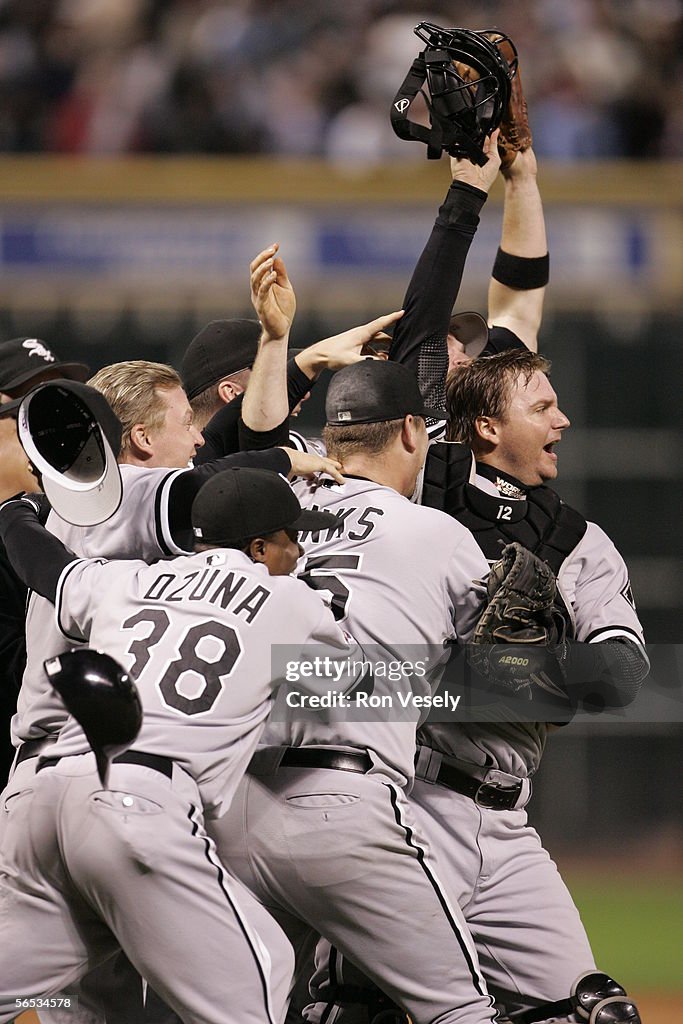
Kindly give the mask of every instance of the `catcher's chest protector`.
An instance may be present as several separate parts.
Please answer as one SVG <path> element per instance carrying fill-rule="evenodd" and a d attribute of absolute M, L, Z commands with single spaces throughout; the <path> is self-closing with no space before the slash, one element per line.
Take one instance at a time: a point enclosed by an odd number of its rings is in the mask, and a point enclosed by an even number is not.
<path fill-rule="evenodd" d="M 556 576 L 566 558 L 582 539 L 587 528 L 586 520 L 576 511 L 564 503 L 554 491 L 545 485 L 529 490 L 526 500 L 512 500 L 487 494 L 470 483 L 473 464 L 472 452 L 465 444 L 440 442 L 429 447 L 424 476 L 422 504 L 442 510 L 458 520 L 472 532 L 487 559 L 493 562 L 500 557 L 503 546 L 515 540 L 549 564 Z"/>

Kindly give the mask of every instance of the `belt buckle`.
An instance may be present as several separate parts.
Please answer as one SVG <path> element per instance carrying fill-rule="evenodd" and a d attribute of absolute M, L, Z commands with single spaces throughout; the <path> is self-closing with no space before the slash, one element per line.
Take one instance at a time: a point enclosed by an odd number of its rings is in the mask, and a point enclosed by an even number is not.
<path fill-rule="evenodd" d="M 499 786 L 493 783 L 484 781 L 479 786 L 474 796 L 474 801 L 477 805 L 486 809 L 512 809 L 520 795 L 522 790 L 522 781 L 515 786 L 507 788 Z"/>

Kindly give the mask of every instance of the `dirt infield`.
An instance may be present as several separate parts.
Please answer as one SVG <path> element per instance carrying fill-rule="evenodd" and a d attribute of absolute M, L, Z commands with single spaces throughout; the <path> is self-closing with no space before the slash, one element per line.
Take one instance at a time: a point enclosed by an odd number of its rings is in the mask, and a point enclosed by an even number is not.
<path fill-rule="evenodd" d="M 644 1024 L 680 1024 L 683 1020 L 683 991 L 678 994 L 647 994 L 641 993 L 636 996 Z M 16 1020 L 16 1024 L 40 1024 L 37 1015 L 31 1011 L 23 1014 Z"/>

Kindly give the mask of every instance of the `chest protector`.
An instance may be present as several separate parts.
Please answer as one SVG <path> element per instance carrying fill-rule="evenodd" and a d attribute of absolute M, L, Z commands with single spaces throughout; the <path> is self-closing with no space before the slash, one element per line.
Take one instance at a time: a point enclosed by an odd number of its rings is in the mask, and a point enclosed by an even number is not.
<path fill-rule="evenodd" d="M 552 489 L 544 485 L 531 489 L 524 500 L 512 500 L 482 491 L 472 483 L 476 472 L 474 458 L 470 449 L 462 443 L 439 442 L 430 446 L 426 462 L 421 503 L 445 512 L 455 518 L 471 531 L 489 563 L 497 560 L 506 544 L 516 541 L 548 563 L 557 576 L 564 561 L 582 539 L 587 528 L 586 520 L 577 511 L 566 505 Z"/>

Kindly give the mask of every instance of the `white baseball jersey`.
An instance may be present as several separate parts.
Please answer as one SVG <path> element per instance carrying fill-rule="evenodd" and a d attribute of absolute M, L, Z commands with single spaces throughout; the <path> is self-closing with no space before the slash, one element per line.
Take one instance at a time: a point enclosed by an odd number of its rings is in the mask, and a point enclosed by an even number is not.
<path fill-rule="evenodd" d="M 303 506 L 323 509 L 342 517 L 342 527 L 299 538 L 306 552 L 296 571 L 309 585 L 327 594 L 338 621 L 363 647 L 371 660 L 378 655 L 387 662 L 415 661 L 425 656 L 438 660 L 447 641 L 465 641 L 472 631 L 482 607 L 482 596 L 472 583 L 488 573 L 488 563 L 468 530 L 443 512 L 415 505 L 394 490 L 366 479 L 350 478 L 342 486 L 320 479 L 314 482 L 299 481 L 294 488 Z M 323 744 L 368 749 L 402 785 L 413 777 L 415 729 L 421 713 L 417 701 L 402 709 L 395 700 L 397 691 L 424 699 L 430 695 L 430 676 L 414 674 L 399 680 L 375 673 L 373 696 L 395 698 L 391 710 L 362 711 L 325 729 L 316 721 L 269 722 L 264 741 L 273 744 Z"/>
<path fill-rule="evenodd" d="M 140 561 L 76 560 L 65 568 L 58 585 L 55 608 L 58 626 L 68 640 L 83 641 L 112 655 L 126 667 L 138 684 L 145 717 L 134 749 L 168 757 L 182 765 L 198 784 L 205 811 L 218 817 L 228 804 L 254 750 L 270 708 L 273 691 L 285 680 L 273 676 L 270 644 L 288 644 L 294 653 L 305 644 L 316 644 L 316 653 L 361 664 L 364 656 L 334 620 L 333 614 L 305 584 L 289 576 L 271 576 L 264 565 L 254 564 L 245 553 L 227 549 L 217 549 L 150 565 Z M 69 718 L 50 754 L 56 756 L 88 752 L 89 744 L 76 720 Z M 311 676 L 300 683 L 310 692 L 328 692 L 336 684 L 328 677 Z M 336 688 L 342 692 L 347 682 L 344 675 Z"/>
<path fill-rule="evenodd" d="M 171 537 L 168 522 L 168 495 L 171 484 L 186 469 L 145 468 L 124 464 L 120 466 L 123 486 L 123 500 L 116 513 L 106 522 L 90 527 L 73 526 L 51 511 L 45 527 L 76 554 L 84 557 L 139 558 L 150 561 L 182 553 Z M 43 666 L 44 660 L 64 652 L 74 646 L 61 635 L 54 622 L 54 608 L 47 599 L 32 592 L 29 600 L 26 621 L 27 661 L 17 704 L 17 712 L 12 721 L 12 739 L 15 746 L 26 740 L 57 733 L 66 719 L 64 705 L 49 685 Z"/>

